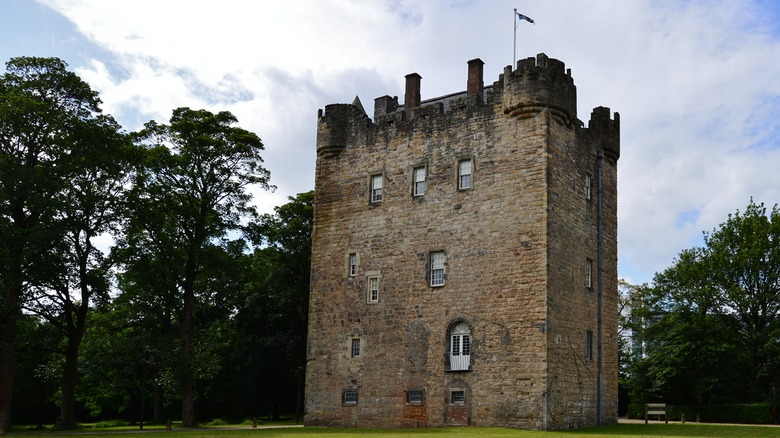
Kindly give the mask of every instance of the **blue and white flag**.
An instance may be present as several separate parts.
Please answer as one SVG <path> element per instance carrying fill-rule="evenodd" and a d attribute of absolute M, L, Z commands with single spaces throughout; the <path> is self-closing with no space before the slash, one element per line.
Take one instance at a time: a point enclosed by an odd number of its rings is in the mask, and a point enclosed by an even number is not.
<path fill-rule="evenodd" d="M 529 17 L 522 14 L 516 12 L 518 18 L 522 20 L 525 20 L 533 24 L 535 24 L 534 20 Z"/>

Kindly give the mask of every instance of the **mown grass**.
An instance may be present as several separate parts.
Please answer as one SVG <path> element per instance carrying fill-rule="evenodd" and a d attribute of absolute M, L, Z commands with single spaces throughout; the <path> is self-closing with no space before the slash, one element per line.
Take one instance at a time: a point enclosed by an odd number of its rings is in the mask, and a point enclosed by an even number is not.
<path fill-rule="evenodd" d="M 206 437 L 297 438 L 351 438 L 362 437 L 403 438 L 426 437 L 471 438 L 562 438 L 592 437 L 629 438 L 643 437 L 647 438 L 686 437 L 694 438 L 699 437 L 748 437 L 753 438 L 780 437 L 780 427 L 764 426 L 720 425 L 686 423 L 688 424 L 625 424 L 560 432 L 527 431 L 503 428 L 469 428 L 391 429 L 343 429 L 306 427 L 252 428 L 246 425 L 224 425 L 185 430 L 176 426 L 170 433 L 156 426 L 152 429 L 147 428 L 140 434 L 136 428 L 121 427 L 114 429 L 83 429 L 76 431 L 55 431 L 50 429 L 33 431 L 12 431 L 6 436 L 54 436 L 59 438 L 70 437 L 111 437 L 124 436 L 131 430 L 137 431 L 132 436 L 157 435 L 163 432 L 165 437 L 197 438 Z"/>

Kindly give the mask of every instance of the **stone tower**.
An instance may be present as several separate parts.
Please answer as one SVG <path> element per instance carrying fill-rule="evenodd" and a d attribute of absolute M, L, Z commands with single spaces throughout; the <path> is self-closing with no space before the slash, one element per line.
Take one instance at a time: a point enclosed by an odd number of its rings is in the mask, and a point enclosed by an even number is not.
<path fill-rule="evenodd" d="M 315 207 L 306 381 L 306 424 L 357 427 L 431 427 L 453 425 L 504 426 L 534 429 L 565 429 L 617 422 L 617 161 L 620 153 L 619 115 L 603 107 L 594 108 L 587 127 L 576 117 L 576 86 L 564 63 L 541 54 L 506 67 L 493 86 L 484 86 L 482 60 L 468 61 L 467 91 L 421 101 L 421 75 L 408 74 L 403 106 L 389 96 L 376 98 L 373 121 L 359 103 L 327 105 L 318 118 Z"/>

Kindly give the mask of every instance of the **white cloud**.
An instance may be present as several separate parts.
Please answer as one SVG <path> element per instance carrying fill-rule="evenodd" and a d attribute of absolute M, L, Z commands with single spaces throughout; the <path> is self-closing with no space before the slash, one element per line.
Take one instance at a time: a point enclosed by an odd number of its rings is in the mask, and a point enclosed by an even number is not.
<path fill-rule="evenodd" d="M 350 102 L 358 94 L 370 115 L 374 98 L 386 94 L 403 96 L 403 75 L 413 72 L 421 73 L 423 99 L 466 89 L 466 61 L 479 56 L 485 63 L 485 82 L 494 82 L 512 58 L 512 5 L 501 0 L 424 1 L 288 0 L 283 2 L 154 0 L 40 0 L 70 19 L 80 32 L 113 56 L 77 66 L 79 74 L 101 93 L 106 111 L 115 115 L 129 130 L 152 118 L 165 121 L 174 107 L 184 106 L 233 111 L 242 126 L 258 133 L 266 145 L 265 161 L 279 190 L 276 194 L 260 193 L 255 198 L 264 212 L 285 201 L 287 196 L 313 188 L 315 111 L 329 103 Z M 517 4 L 520 12 L 536 19 L 536 25 L 521 22 L 517 29 L 517 54 L 521 58 L 544 52 L 567 63 L 578 87 L 579 117 L 587 123 L 592 107 L 604 105 L 622 113 L 622 156 L 619 162 L 619 251 L 621 275 L 641 283 L 670 264 L 678 251 L 700 242 L 701 230 L 711 230 L 737 209 L 744 209 L 751 196 L 770 205 L 778 202 L 780 182 L 780 122 L 776 116 L 780 105 L 780 14 L 771 2 L 737 0 L 655 1 L 593 0 L 584 3 L 561 0 L 529 0 Z"/>

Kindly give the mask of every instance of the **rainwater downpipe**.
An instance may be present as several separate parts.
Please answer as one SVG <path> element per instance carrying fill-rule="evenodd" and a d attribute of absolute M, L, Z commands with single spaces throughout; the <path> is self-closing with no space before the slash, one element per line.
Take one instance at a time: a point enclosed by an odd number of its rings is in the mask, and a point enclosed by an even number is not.
<path fill-rule="evenodd" d="M 602 171 L 603 155 L 600 150 L 597 156 L 597 308 L 597 404 L 597 425 L 603 425 L 603 368 L 602 351 L 603 347 L 602 338 L 603 276 L 602 272 L 603 262 L 603 178 Z"/>

